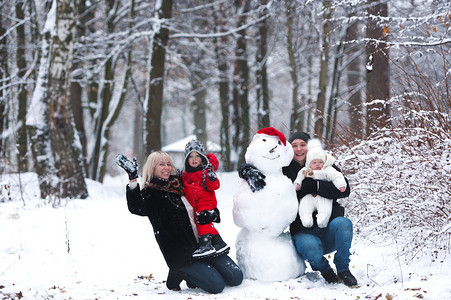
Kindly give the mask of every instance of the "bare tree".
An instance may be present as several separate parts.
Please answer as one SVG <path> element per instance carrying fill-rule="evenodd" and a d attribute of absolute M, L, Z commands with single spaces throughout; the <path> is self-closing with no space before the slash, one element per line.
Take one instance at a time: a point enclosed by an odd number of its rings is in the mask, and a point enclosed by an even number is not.
<path fill-rule="evenodd" d="M 268 10 L 267 8 L 268 0 L 260 1 L 260 6 L 258 9 L 258 18 L 263 19 L 258 25 L 257 45 L 256 60 L 256 81 L 257 85 L 256 89 L 257 105 L 257 120 L 258 128 L 261 128 L 270 126 L 270 117 L 269 104 L 270 98 L 268 84 L 267 65 L 267 61 L 269 54 L 267 51 L 267 33 L 268 35 L 267 20 Z"/>
<path fill-rule="evenodd" d="M 344 44 L 343 46 L 344 35 L 338 43 L 335 48 L 335 53 L 333 59 L 333 66 L 331 75 L 332 79 L 330 86 L 330 95 L 328 101 L 325 127 L 325 136 L 328 141 L 333 141 L 335 132 L 337 119 L 338 109 L 338 99 L 340 88 L 341 77 L 342 73 L 343 53 Z"/>
<path fill-rule="evenodd" d="M 194 128 L 193 133 L 196 137 L 196 139 L 203 143 L 204 146 L 207 147 L 207 126 L 206 113 L 207 109 L 206 105 L 207 87 L 206 82 L 207 76 L 202 67 L 202 56 L 206 54 L 202 50 L 198 50 L 197 53 L 191 53 L 189 57 L 185 55 L 184 58 L 185 64 L 189 72 L 189 79 L 191 84 L 190 103 L 191 110 L 193 113 L 193 118 Z"/>
<path fill-rule="evenodd" d="M 345 55 L 348 62 L 347 67 L 348 71 L 347 76 L 347 85 L 349 93 L 349 102 L 350 106 L 349 111 L 349 118 L 350 122 L 349 127 L 350 131 L 354 134 L 356 139 L 361 139 L 365 131 L 363 120 L 362 97 L 361 98 L 362 92 L 361 91 L 362 87 L 361 82 L 362 81 L 361 62 L 360 56 L 362 51 L 356 42 L 359 38 L 358 30 L 359 28 L 359 22 L 355 19 L 347 29 L 346 36 L 346 41 L 350 43 L 345 46 Z M 352 17 L 353 13 L 349 16 Z"/>
<path fill-rule="evenodd" d="M 163 100 L 164 74 L 165 68 L 166 48 L 165 48 L 168 42 L 169 30 L 167 24 L 165 24 L 172 16 L 172 0 L 163 0 L 160 2 L 156 2 L 162 5 L 156 8 L 156 13 L 155 18 L 160 22 L 159 30 L 154 33 L 151 47 L 150 60 L 151 69 L 149 73 L 149 77 L 147 94 L 146 121 L 146 151 L 149 153 L 161 149 L 161 119 Z"/>
<path fill-rule="evenodd" d="M 63 1 L 54 1 L 48 16 L 44 33 L 41 62 L 38 80 L 33 96 L 32 103 L 33 118 L 27 118 L 27 124 L 32 142 L 33 159 L 39 180 L 42 198 L 51 197 L 54 205 L 58 205 L 61 198 L 86 198 L 88 194 L 83 171 L 78 139 L 74 131 L 71 109 L 68 102 L 69 80 L 73 54 L 73 47 L 75 31 L 75 1 Z"/>
<path fill-rule="evenodd" d="M 98 181 L 102 182 L 106 173 L 106 167 L 109 150 L 109 140 L 110 130 L 117 118 L 124 102 L 127 92 L 128 84 L 131 72 L 132 48 L 130 46 L 125 55 L 125 61 L 123 66 L 124 70 L 120 80 L 112 86 L 109 94 L 111 94 L 111 100 L 109 101 L 109 111 L 103 125 L 101 142 L 100 155 L 98 165 Z M 130 0 L 130 17 L 128 26 L 130 30 L 132 27 L 135 11 L 135 0 Z M 119 85 L 119 92 L 115 93 L 115 85 Z M 112 71 L 114 75 L 114 67 Z"/>
<path fill-rule="evenodd" d="M 243 28 L 237 32 L 238 36 L 236 43 L 235 60 L 233 74 L 233 114 L 232 121 L 235 130 L 233 138 L 233 143 L 234 151 L 237 155 L 239 160 L 235 162 L 238 165 L 243 164 L 245 151 L 243 151 L 244 147 L 249 143 L 250 127 L 250 121 L 248 95 L 249 83 L 249 71 L 247 57 L 247 47 L 246 30 Z M 235 1 L 235 3 L 239 18 L 237 28 L 241 27 L 246 23 L 247 15 L 250 6 L 249 1 L 241 0 Z"/>
<path fill-rule="evenodd" d="M 296 52 L 295 43 L 294 31 L 295 27 L 295 19 L 297 15 L 296 10 L 296 1 L 292 0 L 286 0 L 285 3 L 285 7 L 287 34 L 287 48 L 290 71 L 292 89 L 291 87 L 292 94 L 291 95 L 292 109 L 290 119 L 290 127 L 292 130 L 297 129 L 301 130 L 304 122 L 304 114 L 300 112 L 301 108 L 299 97 L 298 70 L 295 53 Z"/>
<path fill-rule="evenodd" d="M 324 136 L 325 132 L 324 131 L 325 126 L 324 122 L 324 118 L 326 103 L 326 95 L 327 89 L 329 85 L 329 55 L 331 27 L 331 16 L 332 14 L 331 1 L 327 0 L 323 2 L 323 24 L 322 41 L 322 45 L 320 63 L 320 69 L 319 80 L 318 93 L 316 102 L 315 123 L 315 134 L 320 136 Z"/>
<path fill-rule="evenodd" d="M 233 170 L 233 165 L 231 159 L 231 146 L 230 131 L 231 127 L 230 120 L 230 109 L 231 99 L 230 95 L 229 72 L 227 45 L 229 38 L 224 34 L 223 36 L 214 38 L 216 61 L 219 74 L 218 83 L 219 87 L 218 87 L 221 111 L 220 143 L 222 151 L 221 155 L 224 168 L 225 171 L 229 171 Z M 213 10 L 213 15 L 215 24 L 216 32 L 225 32 L 227 20 L 226 11 L 222 2 L 218 7 Z"/>
<path fill-rule="evenodd" d="M 8 58 L 8 52 L 6 47 L 7 41 L 5 36 L 6 30 L 3 17 L 5 15 L 3 6 L 0 6 L 0 38 L 0 59 L 0 132 L 2 133 L 0 137 L 0 158 L 2 161 L 0 161 L 0 172 L 3 173 L 3 160 L 7 157 L 6 144 L 6 137 L 3 133 L 7 132 L 8 126 L 8 113 L 9 93 L 8 82 L 7 78 L 9 77 Z"/>
<path fill-rule="evenodd" d="M 25 29 L 25 21 L 24 7 L 27 3 L 24 1 L 16 1 L 15 7 L 16 17 L 19 23 L 19 24 L 16 28 L 17 40 L 16 63 L 18 70 L 17 74 L 19 81 L 17 86 L 18 90 L 17 100 L 18 98 L 18 113 L 17 120 L 18 124 L 17 135 L 17 153 L 18 171 L 24 172 L 28 171 L 28 159 L 27 150 L 28 146 L 27 139 L 27 133 L 25 121 L 27 110 L 27 93 L 28 93 L 25 76 L 27 72 L 27 61 L 25 55 L 26 46 Z"/>
<path fill-rule="evenodd" d="M 389 57 L 386 32 L 382 18 L 388 17 L 388 5 L 385 1 L 375 0 L 369 0 L 367 28 L 366 35 L 367 33 L 368 42 L 366 46 L 367 60 L 366 92 L 367 110 L 366 129 L 367 135 L 380 128 L 387 127 L 390 117 L 390 110 L 387 101 L 390 95 L 389 84 L 390 77 L 389 72 Z"/>
<path fill-rule="evenodd" d="M 82 82 L 84 75 L 82 71 L 83 65 L 83 61 L 74 59 L 73 70 L 71 77 L 70 93 L 71 99 L 71 104 L 74 118 L 75 128 L 79 137 L 81 145 L 83 160 L 83 166 L 86 173 L 89 172 L 87 159 L 88 155 L 87 142 L 88 141 L 87 134 L 85 127 L 85 121 L 82 97 L 83 95 L 83 86 Z M 93 20 L 95 11 L 92 8 L 88 7 L 88 0 L 79 0 L 77 8 L 77 16 L 78 20 L 77 25 L 77 37 L 85 36 L 89 34 L 89 30 L 91 26 L 87 25 Z"/>
<path fill-rule="evenodd" d="M 97 111 L 95 115 L 94 146 L 90 155 L 90 177 L 101 182 L 102 182 L 106 171 L 105 165 L 109 147 L 109 134 L 110 128 L 119 114 L 127 88 L 129 73 L 130 60 L 126 56 L 125 69 L 119 82 L 115 82 L 115 69 L 119 67 L 118 56 L 115 52 L 113 55 L 107 55 L 107 57 L 103 71 L 104 78 L 100 87 L 100 92 L 97 99 Z M 107 7 L 106 11 L 107 15 L 107 33 L 115 33 L 115 29 L 120 7 L 118 0 L 106 0 Z M 118 93 L 115 93 L 116 85 L 120 85 Z"/>

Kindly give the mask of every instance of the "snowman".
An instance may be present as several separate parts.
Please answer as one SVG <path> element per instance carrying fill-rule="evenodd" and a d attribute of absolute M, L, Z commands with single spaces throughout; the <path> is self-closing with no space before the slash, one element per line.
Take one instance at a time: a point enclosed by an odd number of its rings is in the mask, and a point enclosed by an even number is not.
<path fill-rule="evenodd" d="M 238 192 L 234 195 L 233 216 L 235 224 L 241 228 L 236 240 L 236 250 L 237 260 L 244 273 L 246 278 L 269 282 L 274 281 L 281 281 L 300 276 L 306 271 L 304 262 L 297 252 L 292 242 L 290 234 L 285 230 L 295 218 L 298 211 L 298 203 L 295 188 L 290 179 L 282 173 L 282 167 L 289 165 L 293 158 L 293 149 L 282 133 L 271 127 L 267 127 L 259 130 L 254 136 L 245 154 L 246 163 L 254 165 L 266 176 L 264 189 L 253 192 L 245 180 L 241 183 Z"/>

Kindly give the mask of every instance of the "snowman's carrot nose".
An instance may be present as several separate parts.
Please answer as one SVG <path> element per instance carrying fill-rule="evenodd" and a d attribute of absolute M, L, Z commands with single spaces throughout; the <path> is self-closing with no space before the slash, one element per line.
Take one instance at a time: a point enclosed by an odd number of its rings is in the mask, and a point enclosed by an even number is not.
<path fill-rule="evenodd" d="M 273 153 L 277 147 L 277 145 L 269 151 L 269 153 Z"/>

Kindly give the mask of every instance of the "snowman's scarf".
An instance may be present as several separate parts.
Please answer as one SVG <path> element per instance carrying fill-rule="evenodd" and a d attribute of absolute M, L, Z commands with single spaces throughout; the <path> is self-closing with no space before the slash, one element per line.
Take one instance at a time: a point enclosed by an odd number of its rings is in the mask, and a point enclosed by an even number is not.
<path fill-rule="evenodd" d="M 155 178 L 151 179 L 151 181 L 145 183 L 145 187 L 150 187 L 150 188 L 164 191 L 178 194 L 183 196 L 184 195 L 183 186 L 178 177 L 174 176 L 170 176 L 168 181 L 167 180 L 160 178 Z"/>

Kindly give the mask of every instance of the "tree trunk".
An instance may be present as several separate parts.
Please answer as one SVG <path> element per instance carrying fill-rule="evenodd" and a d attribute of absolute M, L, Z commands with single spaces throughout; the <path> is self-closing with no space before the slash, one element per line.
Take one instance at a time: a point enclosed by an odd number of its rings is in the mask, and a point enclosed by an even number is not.
<path fill-rule="evenodd" d="M 102 152 L 103 144 L 108 142 L 108 136 L 105 137 L 106 125 L 106 121 L 110 113 L 110 104 L 112 100 L 114 88 L 114 72 L 113 57 L 109 57 L 105 64 L 103 83 L 100 87 L 101 88 L 100 93 L 96 107 L 97 107 L 94 130 L 94 145 L 91 152 L 89 164 L 90 166 L 89 178 L 100 181 L 101 156 L 102 158 L 104 154 Z M 115 0 L 106 1 L 107 6 L 106 11 L 107 17 L 107 33 L 114 33 L 115 24 L 114 19 L 115 19 L 117 7 L 115 7 Z"/>
<path fill-rule="evenodd" d="M 84 122 L 84 112 L 82 102 L 82 87 L 78 80 L 82 78 L 75 78 L 71 79 L 70 92 L 71 105 L 73 113 L 75 126 L 77 134 L 80 140 L 83 160 L 83 165 L 84 171 L 87 175 L 89 172 L 87 158 L 88 154 L 87 145 L 87 137 Z M 78 36 L 82 36 L 88 32 L 88 28 L 85 24 L 89 22 L 93 17 L 95 12 L 90 9 L 87 9 L 86 0 L 81 0 L 83 1 L 79 1 L 77 9 L 77 16 L 80 21 L 78 24 L 77 29 Z M 79 63 L 74 63 L 73 70 L 84 67 Z"/>
<path fill-rule="evenodd" d="M 132 49 L 131 46 L 128 50 L 125 63 L 125 72 L 122 78 L 122 81 L 120 82 L 119 95 L 114 95 L 114 83 L 110 91 L 111 97 L 111 101 L 109 101 L 108 110 L 108 114 L 103 125 L 102 132 L 102 136 L 100 146 L 100 150 L 97 175 L 98 173 L 98 181 L 103 182 L 104 177 L 106 173 L 106 169 L 107 161 L 109 150 L 109 137 L 110 129 L 113 125 L 119 115 L 125 99 L 129 80 L 131 72 Z M 132 20 L 134 19 L 134 15 L 135 1 L 133 0 L 130 3 L 130 17 L 129 28 L 132 28 Z M 112 69 L 112 80 L 114 80 L 114 71 Z"/>
<path fill-rule="evenodd" d="M 59 196 L 63 198 L 86 198 L 88 193 L 84 178 L 85 174 L 83 170 L 82 157 L 78 137 L 75 132 L 71 106 L 68 102 L 69 96 L 69 87 L 70 83 L 69 78 L 72 65 L 75 39 L 76 11 L 75 4 L 75 0 L 59 0 L 54 2 L 57 6 L 56 21 L 56 34 L 52 40 L 51 58 L 49 68 L 49 76 L 48 93 L 50 120 L 49 126 L 52 146 L 55 157 L 55 166 L 58 172 L 59 182 Z"/>
<path fill-rule="evenodd" d="M 361 62 L 360 55 L 362 50 L 350 41 L 356 41 L 359 37 L 358 31 L 359 29 L 359 21 L 355 21 L 347 28 L 346 41 L 350 42 L 345 47 L 345 55 L 349 61 L 347 76 L 347 85 L 350 93 L 349 100 L 350 106 L 349 110 L 350 130 L 358 141 L 361 139 L 365 130 L 362 118 L 363 114 L 362 107 L 361 91 L 359 86 L 362 79 L 361 68 L 360 66 Z"/>
<path fill-rule="evenodd" d="M 48 23 L 54 30 L 55 35 L 51 36 L 52 30 L 46 32 L 43 41 L 43 48 L 41 62 L 37 84 L 34 92 L 30 111 L 33 115 L 27 118 L 32 146 L 33 158 L 41 189 L 41 198 L 51 197 L 52 205 L 58 205 L 61 198 L 86 198 L 88 194 L 82 166 L 81 151 L 77 146 L 79 142 L 76 138 L 74 131 L 70 105 L 67 102 L 68 98 L 69 76 L 73 55 L 73 48 L 75 29 L 75 3 L 70 1 L 62 2 L 58 0 L 53 3 L 57 6 L 50 9 L 56 13 L 55 24 Z"/>
<path fill-rule="evenodd" d="M 338 108 L 337 101 L 339 93 L 342 71 L 343 49 L 343 44 L 341 41 L 336 47 L 336 49 L 332 73 L 332 79 L 331 90 L 329 99 L 329 103 L 327 111 L 326 134 L 326 138 L 329 142 L 333 142 L 336 126 L 338 121 L 337 118 L 337 112 Z"/>
<path fill-rule="evenodd" d="M 7 40 L 5 36 L 6 30 L 3 26 L 3 15 L 2 6 L 0 6 L 0 36 L 5 37 L 0 40 L 0 132 L 3 133 L 6 132 L 8 128 L 8 104 L 9 100 L 8 94 L 9 94 L 7 86 L 10 84 L 5 78 L 9 77 L 8 68 L 8 52 L 6 47 L 7 43 Z M 3 174 L 4 161 L 7 155 L 6 146 L 6 136 L 2 134 L 0 136 L 0 159 L 2 160 L 0 163 L 0 174 Z"/>
<path fill-rule="evenodd" d="M 26 72 L 27 62 L 25 54 L 26 43 L 25 34 L 25 25 L 22 24 L 16 27 L 17 41 L 16 62 L 18 70 L 17 74 L 19 83 L 17 87 L 18 91 L 18 112 L 17 121 L 18 125 L 17 134 L 17 154 L 18 172 L 24 172 L 28 171 L 28 158 L 27 149 L 28 149 L 26 124 L 27 102 L 27 93 L 28 93 L 25 76 Z M 19 22 L 24 19 L 24 13 L 23 9 L 26 2 L 17 1 L 15 6 L 16 16 Z"/>
<path fill-rule="evenodd" d="M 57 193 L 57 171 L 55 165 L 52 148 L 49 135 L 49 123 L 48 100 L 47 96 L 49 75 L 49 70 L 51 47 L 51 39 L 50 32 L 46 31 L 43 36 L 39 71 L 35 88 L 27 117 L 27 127 L 31 143 L 32 157 L 34 164 L 34 168 L 38 176 L 41 198 L 44 199 Z"/>
<path fill-rule="evenodd" d="M 142 106 L 138 105 L 135 108 L 135 114 L 133 126 L 134 127 L 133 134 L 134 132 L 133 143 L 133 156 L 137 157 L 138 161 L 143 161 L 146 159 L 145 154 L 143 151 L 144 147 L 143 142 L 143 111 Z"/>
<path fill-rule="evenodd" d="M 151 59 L 150 63 L 151 67 L 147 93 L 146 124 L 146 148 L 147 154 L 161 149 L 161 118 L 163 103 L 164 74 L 165 66 L 166 46 L 168 42 L 169 32 L 168 27 L 162 26 L 157 33 L 155 32 L 151 48 Z M 157 14 L 156 18 L 160 20 L 164 19 L 169 20 L 172 16 L 172 0 L 161 0 L 161 7 L 157 7 Z"/>
<path fill-rule="evenodd" d="M 329 84 L 329 70 L 328 66 L 329 60 L 329 54 L 331 26 L 331 14 L 332 16 L 331 2 L 328 0 L 323 2 L 323 9 L 324 13 L 323 22 L 322 43 L 322 47 L 320 67 L 319 84 L 315 115 L 315 134 L 319 136 L 324 136 L 324 119 L 326 100 L 326 96 L 327 88 Z"/>
<path fill-rule="evenodd" d="M 197 74 L 191 79 L 192 83 L 192 91 L 194 91 L 194 100 L 192 104 L 192 109 L 194 113 L 193 117 L 194 123 L 194 133 L 196 137 L 204 146 L 207 152 L 208 150 L 207 142 L 206 113 L 206 106 L 205 101 L 206 95 L 206 91 L 202 84 L 202 81 L 198 81 L 197 78 L 201 78 L 202 74 Z"/>
<path fill-rule="evenodd" d="M 38 23 L 38 15 L 36 7 L 36 2 L 34 1 L 29 1 L 30 5 L 28 7 L 29 9 L 29 13 L 31 21 L 30 21 L 33 25 L 31 30 L 30 31 L 30 40 L 31 45 L 37 45 L 42 39 L 42 37 L 40 31 L 40 27 Z M 34 67 L 31 76 L 31 77 L 35 83 L 37 81 L 36 80 L 38 76 L 39 69 L 38 67 Z M 37 47 L 31 52 L 33 53 L 33 57 L 39 58 L 41 57 L 40 50 L 41 52 L 41 47 Z M 34 85 L 33 87 L 29 89 L 33 91 Z"/>
<path fill-rule="evenodd" d="M 304 113 L 301 113 L 301 109 L 300 102 L 298 99 L 298 73 L 295 55 L 296 50 L 294 46 L 293 25 L 294 27 L 293 20 L 295 15 L 295 1 L 288 0 L 285 2 L 286 6 L 287 30 L 287 47 L 288 57 L 290 69 L 290 75 L 292 83 L 292 96 L 291 94 L 292 109 L 290 119 L 290 129 L 294 131 L 295 130 L 303 130 L 304 118 Z"/>
<path fill-rule="evenodd" d="M 248 96 L 249 73 L 247 59 L 247 51 L 246 30 L 242 29 L 236 33 L 238 35 L 235 54 L 236 58 L 234 65 L 233 90 L 233 106 L 234 110 L 232 123 L 234 124 L 235 128 L 233 141 L 234 151 L 238 158 L 235 168 L 245 162 L 244 157 L 245 151 L 243 151 L 249 143 L 249 138 L 250 122 Z M 237 27 L 238 28 L 243 26 L 246 22 L 246 14 L 249 9 L 249 1 L 239 0 L 236 3 L 237 10 L 241 13 Z"/>
<path fill-rule="evenodd" d="M 98 113 L 96 113 L 94 137 L 94 146 L 91 153 L 90 166 L 90 177 L 102 183 L 106 172 L 106 164 L 109 152 L 110 130 L 117 118 L 124 102 L 126 94 L 129 79 L 131 72 L 130 68 L 131 62 L 131 48 L 128 49 L 124 65 L 125 72 L 123 73 L 121 81 L 115 83 L 115 71 L 118 67 L 118 63 L 119 59 L 115 56 L 109 57 L 105 64 L 103 85 L 102 83 L 97 106 Z M 107 1 L 108 8 L 107 29 L 109 33 L 115 32 L 115 20 L 117 16 L 118 7 L 116 0 Z M 130 20 L 134 19 L 134 0 L 130 4 Z M 128 26 L 131 27 L 131 20 Z M 119 84 L 118 88 L 115 87 Z"/>
<path fill-rule="evenodd" d="M 84 121 L 82 103 L 81 94 L 82 96 L 82 88 L 78 82 L 73 81 L 70 85 L 70 91 L 71 107 L 73 114 L 75 129 L 80 140 L 80 144 L 81 148 L 84 173 L 88 173 L 88 168 L 86 159 L 87 155 L 87 140 L 86 133 L 84 125 Z"/>
<path fill-rule="evenodd" d="M 389 83 L 389 55 L 387 43 L 387 38 L 384 32 L 384 27 L 379 17 L 388 17 L 388 5 L 378 0 L 370 0 L 368 11 L 369 16 L 366 35 L 369 41 L 366 46 L 367 60 L 367 73 L 366 77 L 367 87 L 367 120 L 366 129 L 367 135 L 389 125 L 390 115 L 390 109 L 386 100 L 390 98 Z"/>
<path fill-rule="evenodd" d="M 220 133 L 221 155 L 224 171 L 233 171 L 233 165 L 231 159 L 230 123 L 230 105 L 231 101 L 229 91 L 229 66 L 227 58 L 227 44 L 228 38 L 224 36 L 220 38 L 215 38 L 215 51 L 217 64 L 219 72 L 219 93 L 221 112 L 222 117 Z M 216 32 L 220 32 L 225 31 L 225 20 L 227 19 L 225 13 L 224 5 L 221 3 L 218 10 L 219 14 L 214 14 L 216 26 Z"/>
<path fill-rule="evenodd" d="M 308 133 L 309 132 L 314 131 L 314 120 L 313 115 L 314 113 L 312 112 L 313 108 L 313 81 L 312 76 L 308 76 L 307 83 L 307 91 L 308 96 L 307 101 L 307 108 L 306 112 L 307 116 L 307 124 L 306 128 Z M 313 67 L 312 56 L 308 56 L 307 61 L 308 70 L 307 74 L 312 74 L 313 72 Z"/>
<path fill-rule="evenodd" d="M 267 75 L 267 70 L 266 66 L 268 53 L 267 52 L 267 24 L 265 19 L 259 23 L 258 27 L 259 33 L 257 37 L 257 49 L 256 60 L 257 66 L 256 75 L 257 87 L 256 91 L 257 95 L 257 108 L 258 128 L 268 127 L 270 124 L 269 97 L 269 93 Z M 259 11 L 259 19 L 269 12 L 268 11 L 265 5 L 267 4 L 267 0 L 263 0 L 260 5 L 264 8 Z"/>

